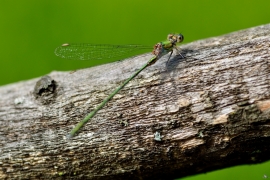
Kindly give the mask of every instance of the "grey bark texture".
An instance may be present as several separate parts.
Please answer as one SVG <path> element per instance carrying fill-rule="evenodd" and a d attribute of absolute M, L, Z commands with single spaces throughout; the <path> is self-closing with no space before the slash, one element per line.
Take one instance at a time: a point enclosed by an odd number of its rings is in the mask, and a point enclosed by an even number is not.
<path fill-rule="evenodd" d="M 125 60 L 73 72 L 52 72 L 47 76 L 0 87 L 0 179 L 172 179 L 241 164 L 250 164 L 259 163 L 270 159 L 270 24 L 268 24 L 220 36 L 198 41 L 180 46 L 181 52 L 186 58 L 182 60 L 174 55 L 166 68 L 167 55 L 142 72 L 122 90 L 82 128 L 74 138 L 70 139 L 66 138 L 71 129 L 95 107 L 136 70 L 146 63 L 152 55 L 148 54 L 131 58 Z"/>

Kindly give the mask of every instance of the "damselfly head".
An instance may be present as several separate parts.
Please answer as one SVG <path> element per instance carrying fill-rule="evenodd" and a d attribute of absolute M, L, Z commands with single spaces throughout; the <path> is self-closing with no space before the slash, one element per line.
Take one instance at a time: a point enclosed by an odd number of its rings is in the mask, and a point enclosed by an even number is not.
<path fill-rule="evenodd" d="M 184 36 L 181 34 L 169 34 L 167 38 L 169 40 L 173 43 L 179 43 L 183 41 L 184 40 Z"/>
<path fill-rule="evenodd" d="M 184 36 L 182 34 L 178 34 L 176 35 L 175 35 L 177 39 L 178 44 L 179 43 L 183 41 L 184 40 Z"/>

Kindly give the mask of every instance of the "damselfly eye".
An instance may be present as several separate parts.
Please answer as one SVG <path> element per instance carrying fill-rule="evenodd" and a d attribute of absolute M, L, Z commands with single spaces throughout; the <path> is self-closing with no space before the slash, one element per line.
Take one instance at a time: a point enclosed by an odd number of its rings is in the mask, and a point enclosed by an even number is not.
<path fill-rule="evenodd" d="M 184 36 L 182 34 L 178 34 L 177 41 L 178 42 L 182 42 L 184 40 Z"/>

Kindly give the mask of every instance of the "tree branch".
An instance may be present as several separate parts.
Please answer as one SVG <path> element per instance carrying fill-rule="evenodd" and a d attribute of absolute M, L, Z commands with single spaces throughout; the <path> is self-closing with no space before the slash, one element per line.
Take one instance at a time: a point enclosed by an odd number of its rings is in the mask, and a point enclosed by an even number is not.
<path fill-rule="evenodd" d="M 270 65 L 270 24 L 217 37 L 198 41 L 181 46 L 181 53 L 187 58 L 181 59 L 175 56 L 165 68 L 166 56 L 145 70 L 133 80 L 122 90 L 80 130 L 79 134 L 72 139 L 66 138 L 71 129 L 120 84 L 152 57 L 150 54 L 74 72 L 53 72 L 45 77 L 3 86 L 0 89 L 0 179 L 143 179 L 163 179 L 176 178 L 240 164 L 259 163 L 270 159 Z"/>

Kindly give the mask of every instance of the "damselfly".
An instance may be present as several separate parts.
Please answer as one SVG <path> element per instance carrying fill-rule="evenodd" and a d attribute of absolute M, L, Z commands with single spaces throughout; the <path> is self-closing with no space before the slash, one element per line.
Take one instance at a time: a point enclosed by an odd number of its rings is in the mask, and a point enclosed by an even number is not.
<path fill-rule="evenodd" d="M 143 49 L 148 49 L 148 46 L 138 45 L 120 45 L 90 44 L 72 44 L 66 43 L 56 48 L 55 53 L 58 56 L 62 58 L 71 59 L 87 60 L 96 59 L 102 59 L 118 57 L 136 50 Z M 130 81 L 134 78 L 143 70 L 147 67 L 155 63 L 159 59 L 166 54 L 170 53 L 167 63 L 169 61 L 174 49 L 177 51 L 177 54 L 184 58 L 177 47 L 177 43 L 184 41 L 184 36 L 181 34 L 169 34 L 166 41 L 163 41 L 155 45 L 152 53 L 154 56 L 144 65 L 131 76 L 121 85 L 116 89 L 100 104 L 81 121 L 70 131 L 69 137 L 73 137 L 81 127 L 85 124 L 116 94 Z"/>

